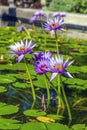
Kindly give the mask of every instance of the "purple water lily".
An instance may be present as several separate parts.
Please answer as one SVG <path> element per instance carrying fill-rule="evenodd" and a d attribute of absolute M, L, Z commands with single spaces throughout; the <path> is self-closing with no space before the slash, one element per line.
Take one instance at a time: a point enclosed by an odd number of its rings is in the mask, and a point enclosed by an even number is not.
<path fill-rule="evenodd" d="M 49 71 L 49 65 L 50 65 L 48 60 L 44 59 L 42 59 L 38 62 L 40 63 L 35 64 L 35 66 L 34 70 L 39 74 L 44 74 Z"/>
<path fill-rule="evenodd" d="M 66 71 L 68 70 L 64 70 L 73 63 L 73 61 L 69 62 L 69 58 L 64 61 L 66 62 L 63 62 L 63 57 L 58 56 L 57 58 L 57 55 L 54 59 L 53 56 L 50 60 L 50 71 L 52 74 L 51 78 L 50 79 L 51 82 L 56 76 L 60 74 L 61 75 L 63 75 L 67 77 L 73 78 L 69 72 Z"/>
<path fill-rule="evenodd" d="M 18 62 L 20 62 L 23 58 L 25 54 L 30 54 L 34 53 L 31 51 L 35 46 L 37 44 L 35 44 L 31 41 L 26 40 L 25 43 L 21 40 L 21 42 L 17 42 L 13 45 L 11 45 L 9 46 L 11 55 L 14 56 L 16 56 L 17 54 L 18 58 Z"/>
<path fill-rule="evenodd" d="M 38 11 L 34 13 L 34 17 L 35 16 L 38 18 L 42 17 L 43 15 L 44 17 L 44 13 L 42 9 L 41 11 Z"/>
<path fill-rule="evenodd" d="M 53 35 L 55 31 L 60 30 L 65 30 L 60 26 L 64 24 L 64 19 L 61 18 L 61 19 L 57 17 L 53 18 L 53 16 L 51 19 L 47 20 L 47 21 L 44 25 L 45 30 L 50 31 L 51 37 Z"/>
<path fill-rule="evenodd" d="M 36 15 L 35 17 L 34 15 L 33 17 L 29 19 L 31 23 L 34 23 L 37 19 Z"/>
<path fill-rule="evenodd" d="M 47 52 L 43 53 L 45 52 L 41 52 L 36 55 L 35 56 L 34 63 L 35 67 L 35 71 L 40 74 L 43 74 L 49 71 L 49 67 L 50 63 L 49 65 L 50 62 L 49 62 L 52 55 L 50 52 Z"/>

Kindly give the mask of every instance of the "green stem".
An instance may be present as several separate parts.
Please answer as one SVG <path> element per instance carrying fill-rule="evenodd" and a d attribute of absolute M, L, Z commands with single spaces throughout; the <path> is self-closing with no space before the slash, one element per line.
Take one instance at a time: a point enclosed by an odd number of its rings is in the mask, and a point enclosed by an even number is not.
<path fill-rule="evenodd" d="M 48 104 L 49 106 L 50 100 L 50 94 L 49 87 L 47 82 L 46 75 L 44 75 L 44 78 L 47 90 L 47 94 Z"/>
<path fill-rule="evenodd" d="M 61 86 L 64 98 L 67 108 L 69 119 L 70 120 L 72 120 L 71 112 L 70 109 L 67 99 L 64 89 L 63 84 L 62 87 Z"/>
<path fill-rule="evenodd" d="M 35 102 L 36 98 L 36 97 L 33 84 L 29 70 L 26 62 L 26 61 L 24 56 L 25 65 L 27 72 L 30 82 L 32 91 L 33 99 Z"/>
<path fill-rule="evenodd" d="M 55 90 L 56 94 L 57 92 L 56 86 L 55 88 L 52 82 L 50 82 L 51 87 Z M 49 82 L 49 76 L 48 78 L 47 74 L 45 74 L 46 77 Z"/>
<path fill-rule="evenodd" d="M 23 26 L 26 33 L 29 37 L 30 40 L 31 38 L 30 33 L 29 32 L 25 26 Z"/>
<path fill-rule="evenodd" d="M 61 88 L 60 79 L 60 75 L 58 75 L 58 106 L 62 105 L 61 104 Z M 59 106 L 58 109 L 57 114 L 59 114 L 59 110 L 60 112 Z"/>
<path fill-rule="evenodd" d="M 57 55 L 59 55 L 58 43 L 57 40 L 58 42 L 57 36 L 57 32 L 55 30 L 55 35 L 56 43 Z"/>
<path fill-rule="evenodd" d="M 58 75 L 58 106 L 62 106 L 60 107 L 62 107 L 63 110 L 64 108 L 64 103 L 62 98 L 61 87 L 61 75 Z M 57 113 L 58 115 L 60 111 L 60 108 L 58 107 Z"/>

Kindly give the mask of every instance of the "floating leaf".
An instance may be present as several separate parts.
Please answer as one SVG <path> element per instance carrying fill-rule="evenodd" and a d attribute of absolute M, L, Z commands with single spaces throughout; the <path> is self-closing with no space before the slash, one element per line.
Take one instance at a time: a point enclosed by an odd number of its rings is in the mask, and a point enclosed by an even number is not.
<path fill-rule="evenodd" d="M 47 117 L 49 117 L 55 120 L 60 120 L 64 117 L 63 116 L 52 114 L 48 114 Z"/>
<path fill-rule="evenodd" d="M 4 84 L 5 83 L 11 83 L 15 81 L 16 79 L 13 77 L 8 76 L 10 75 L 6 75 L 4 76 L 5 75 L 0 75 L 0 83 Z"/>
<path fill-rule="evenodd" d="M 0 102 L 0 115 L 7 115 L 12 114 L 18 112 L 18 110 L 19 110 L 17 106 L 10 105 Z"/>
<path fill-rule="evenodd" d="M 30 88 L 30 84 L 17 82 L 13 84 L 14 87 L 21 88 Z"/>
<path fill-rule="evenodd" d="M 78 78 L 67 78 L 67 80 L 63 81 L 67 84 L 78 85 L 82 85 L 86 84 L 86 81 Z"/>
<path fill-rule="evenodd" d="M 24 114 L 27 116 L 37 117 L 38 116 L 42 116 L 46 115 L 46 112 L 37 110 L 28 110 L 24 111 Z"/>
<path fill-rule="evenodd" d="M 77 125 L 73 125 L 72 128 L 74 130 L 85 130 L 85 124 L 75 124 Z"/>
<path fill-rule="evenodd" d="M 56 123 L 45 123 L 45 127 L 46 126 L 48 130 L 70 130 L 70 128 L 68 128 L 68 126 L 62 124 Z"/>
<path fill-rule="evenodd" d="M 37 80 L 33 82 L 34 85 L 41 88 L 46 88 L 46 85 L 44 80 L 44 76 L 42 75 L 38 75 L 37 78 Z"/>
<path fill-rule="evenodd" d="M 5 87 L 4 86 L 0 86 L 0 93 L 6 92 L 7 91 Z"/>
<path fill-rule="evenodd" d="M 47 130 L 44 124 L 43 123 L 33 122 L 35 123 L 32 122 L 30 123 L 25 123 L 25 124 L 21 126 L 23 127 L 19 130 Z"/>
<path fill-rule="evenodd" d="M 19 130 L 19 129 L 21 126 L 21 124 L 19 124 L 19 121 L 11 119 L 8 119 L 0 118 L 0 129 L 3 130 Z"/>

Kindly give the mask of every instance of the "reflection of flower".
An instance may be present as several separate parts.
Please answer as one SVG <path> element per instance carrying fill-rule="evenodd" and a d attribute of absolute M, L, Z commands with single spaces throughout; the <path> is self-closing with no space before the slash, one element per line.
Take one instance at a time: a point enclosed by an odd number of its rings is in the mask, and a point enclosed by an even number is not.
<path fill-rule="evenodd" d="M 36 22 L 35 21 L 40 19 L 40 18 L 44 16 L 44 12 L 42 10 L 40 11 L 35 12 L 33 17 L 29 19 L 31 23 L 32 22 Z"/>
<path fill-rule="evenodd" d="M 20 62 L 23 58 L 25 54 L 31 54 L 32 52 L 31 53 L 32 48 L 34 48 L 36 44 L 35 44 L 31 41 L 26 40 L 26 41 L 24 44 L 22 40 L 21 42 L 16 42 L 15 45 L 11 45 L 9 46 L 10 50 L 10 54 L 11 52 L 12 56 L 16 56 L 17 54 L 18 58 L 18 62 Z"/>
<path fill-rule="evenodd" d="M 59 13 L 61 12 L 55 12 L 55 14 L 54 12 L 52 16 L 55 17 L 61 17 L 59 18 L 63 17 L 62 18 L 66 16 L 66 13 L 65 12 Z"/>
<path fill-rule="evenodd" d="M 73 63 L 73 61 L 69 62 L 69 57 L 64 63 L 63 61 L 63 57 L 58 56 L 57 58 L 57 55 L 54 59 L 53 56 L 50 60 L 50 72 L 52 72 L 52 77 L 51 75 L 50 81 L 52 81 L 58 74 L 63 75 L 67 77 L 73 78 L 70 73 L 65 70 L 65 69 Z"/>
<path fill-rule="evenodd" d="M 51 57 L 51 53 L 49 52 L 44 52 L 46 53 L 40 52 L 39 54 L 35 55 L 35 60 L 34 61 L 35 67 L 35 71 L 40 74 L 43 74 L 49 71 L 49 61 Z"/>
<path fill-rule="evenodd" d="M 60 26 L 64 24 L 64 19 L 61 18 L 61 19 L 57 17 L 58 18 L 54 17 L 56 18 L 52 18 L 48 20 L 47 21 L 44 25 L 45 29 L 46 30 L 50 31 L 51 36 L 54 32 L 54 31 L 61 30 L 65 30 Z"/>

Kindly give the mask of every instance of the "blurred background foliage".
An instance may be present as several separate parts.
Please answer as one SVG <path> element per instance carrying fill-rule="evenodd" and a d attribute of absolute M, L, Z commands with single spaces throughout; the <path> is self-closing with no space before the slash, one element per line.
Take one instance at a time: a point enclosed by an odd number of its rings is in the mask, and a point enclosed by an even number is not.
<path fill-rule="evenodd" d="M 87 14 L 87 0 L 52 0 L 49 5 L 49 10 L 54 11 L 62 11 L 71 12 L 80 13 Z"/>

